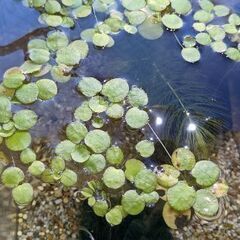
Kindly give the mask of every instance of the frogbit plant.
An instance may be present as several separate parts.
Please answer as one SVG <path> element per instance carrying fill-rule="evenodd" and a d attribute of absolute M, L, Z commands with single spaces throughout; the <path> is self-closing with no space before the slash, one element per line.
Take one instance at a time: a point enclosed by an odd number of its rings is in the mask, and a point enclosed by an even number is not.
<path fill-rule="evenodd" d="M 14 201 L 20 206 L 25 206 L 31 203 L 34 197 L 33 188 L 27 181 L 29 174 L 49 184 L 61 184 L 66 187 L 77 187 L 79 191 L 77 196 L 79 200 L 86 200 L 97 216 L 105 217 L 106 221 L 113 226 L 118 225 L 129 215 L 138 215 L 147 207 L 151 207 L 160 202 L 165 202 L 163 209 L 163 217 L 167 225 L 172 228 L 176 228 L 176 218 L 183 215 L 190 219 L 192 208 L 196 215 L 204 219 L 208 219 L 215 216 L 219 211 L 219 199 L 227 193 L 227 184 L 219 182 L 220 170 L 216 164 L 209 160 L 196 161 L 194 154 L 187 148 L 176 149 L 171 156 L 171 163 L 159 165 L 154 168 L 150 167 L 145 163 L 145 159 L 152 159 L 155 151 L 155 142 L 143 137 L 137 142 L 131 140 L 128 144 L 133 145 L 130 152 L 126 151 L 123 142 L 117 141 L 111 128 L 111 123 L 126 129 L 132 133 L 136 132 L 149 125 L 149 119 L 147 107 L 148 97 L 144 90 L 135 86 L 130 87 L 125 79 L 115 78 L 102 82 L 93 77 L 82 77 L 77 85 L 78 92 L 86 98 L 75 110 L 73 116 L 73 121 L 66 126 L 64 139 L 56 145 L 55 156 L 50 159 L 48 163 L 43 163 L 31 148 L 31 137 L 28 131 L 37 123 L 37 115 L 29 110 L 22 110 L 12 114 L 11 109 L 12 104 L 8 97 L 1 97 L 0 105 L 1 121 L 1 134 L 3 144 L 11 150 L 19 153 L 20 162 L 28 167 L 27 176 L 20 167 L 10 166 L 2 170 L 1 181 L 6 187 L 11 188 Z M 44 90 L 39 90 L 42 94 L 40 99 L 48 99 L 49 93 L 53 93 L 50 86 Z M 24 96 L 27 100 L 31 92 L 25 92 Z M 35 85 L 44 89 L 44 83 Z M 24 80 L 15 92 L 24 85 Z"/>
<path fill-rule="evenodd" d="M 73 27 L 77 21 L 81 21 L 82 18 L 91 18 L 94 14 L 97 24 L 91 28 L 81 31 L 81 39 L 91 42 L 96 46 L 101 48 L 113 46 L 115 42 L 113 37 L 122 30 L 130 34 L 136 34 L 137 32 L 146 39 L 151 40 L 159 39 L 163 35 L 165 30 L 173 31 L 173 34 L 182 49 L 181 54 L 184 60 L 191 63 L 199 62 L 201 55 L 201 46 L 210 46 L 214 52 L 223 53 L 231 60 L 236 61 L 240 61 L 239 42 L 239 34 L 240 18 L 238 14 L 231 12 L 231 9 L 224 5 L 215 4 L 210 0 L 201 0 L 197 1 L 197 7 L 189 0 L 123 0 L 119 1 L 115 0 L 89 0 L 85 1 L 79 0 L 24 0 L 26 6 L 37 8 L 41 13 L 39 20 L 42 23 L 52 27 L 56 27 L 60 26 L 67 27 Z M 192 27 L 195 32 L 191 35 L 183 36 L 182 42 L 177 36 L 175 32 L 180 29 L 185 25 L 184 20 L 191 15 L 193 15 L 193 22 Z M 98 19 L 98 13 L 105 16 Z M 227 46 L 228 39 L 232 42 Z M 45 54 L 44 58 L 48 58 L 46 51 Z"/>

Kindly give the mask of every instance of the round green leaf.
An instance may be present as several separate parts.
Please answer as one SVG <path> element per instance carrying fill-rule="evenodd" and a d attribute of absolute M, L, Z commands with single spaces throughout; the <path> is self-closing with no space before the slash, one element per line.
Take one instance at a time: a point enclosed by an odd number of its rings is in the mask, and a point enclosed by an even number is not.
<path fill-rule="evenodd" d="M 146 205 L 151 206 L 152 206 L 152 205 L 157 203 L 159 199 L 159 195 L 156 191 L 152 191 L 154 192 L 146 193 L 142 192 L 141 195 L 141 196 L 144 200 Z"/>
<path fill-rule="evenodd" d="M 194 63 L 200 60 L 201 56 L 199 51 L 198 49 L 193 47 L 188 47 L 190 48 L 183 48 L 181 52 L 183 59 L 188 62 L 193 63 Z"/>
<path fill-rule="evenodd" d="M 106 212 L 107 214 L 108 209 L 108 205 L 106 200 L 97 200 L 95 204 L 93 206 L 93 210 L 96 215 L 101 217 L 105 216 Z"/>
<path fill-rule="evenodd" d="M 136 87 L 132 87 L 132 88 L 129 92 L 128 96 L 128 100 L 131 105 L 135 107 L 139 107 L 144 106 L 148 104 L 148 97 L 145 91 L 141 89 Z"/>
<path fill-rule="evenodd" d="M 38 97 L 39 91 L 39 90 L 36 84 L 34 83 L 28 83 L 30 84 L 25 84 L 20 87 L 16 92 L 16 96 L 19 101 L 24 104 L 30 104 L 36 101 Z"/>
<path fill-rule="evenodd" d="M 76 162 L 81 163 L 82 163 L 88 160 L 90 156 L 90 152 L 87 149 L 85 145 L 79 145 L 77 146 L 76 146 L 74 151 L 71 154 L 72 159 Z"/>
<path fill-rule="evenodd" d="M 14 123 L 16 128 L 20 130 L 28 130 L 34 126 L 36 125 L 38 117 L 35 112 L 34 112 L 31 110 L 21 110 L 14 114 L 13 119 Z"/>
<path fill-rule="evenodd" d="M 8 88 L 14 89 L 18 88 L 22 85 L 24 80 L 25 80 L 25 76 L 22 72 L 20 68 L 16 67 L 14 67 L 9 69 L 4 73 L 3 78 L 3 85 Z"/>
<path fill-rule="evenodd" d="M 30 50 L 29 51 L 29 57 L 34 63 L 38 64 L 42 64 L 47 63 L 50 59 L 50 54 L 48 50 L 42 49 L 32 49 Z"/>
<path fill-rule="evenodd" d="M 105 216 L 106 220 L 109 224 L 113 226 L 118 225 L 121 223 L 123 218 L 122 215 L 121 211 L 117 208 L 114 208 L 112 209 L 108 212 L 107 213 Z"/>
<path fill-rule="evenodd" d="M 77 182 L 77 174 L 73 171 L 69 169 L 67 169 L 63 171 L 62 176 L 60 180 L 63 185 L 67 187 L 70 187 L 76 184 Z"/>
<path fill-rule="evenodd" d="M 24 175 L 23 171 L 20 168 L 16 167 L 7 167 L 3 172 L 1 176 L 1 180 L 3 184 L 7 187 L 12 188 L 17 186 L 23 181 L 25 176 Z"/>
<path fill-rule="evenodd" d="M 53 32 L 52 32 L 48 35 L 47 40 L 47 45 L 50 50 L 55 51 L 56 51 L 62 48 L 67 47 L 67 46 L 69 42 L 68 38 L 64 32 L 59 31 L 55 31 Z"/>
<path fill-rule="evenodd" d="M 33 199 L 33 190 L 32 186 L 28 183 L 23 183 L 12 190 L 12 195 L 15 202 L 19 205 L 28 205 Z"/>
<path fill-rule="evenodd" d="M 33 163 L 31 162 L 36 161 L 36 154 L 32 149 L 28 148 L 26 148 L 26 149 L 22 151 L 20 155 L 20 159 L 22 163 L 26 164 Z"/>
<path fill-rule="evenodd" d="M 137 144 L 135 147 L 137 151 L 142 157 L 147 158 L 151 156 L 154 152 L 155 151 L 154 144 L 154 143 L 148 140 L 143 140 L 138 143 Z"/>
<path fill-rule="evenodd" d="M 90 77 L 83 77 L 80 81 L 78 85 L 79 90 L 86 96 L 88 97 L 92 97 L 94 96 L 102 90 L 102 85 L 100 81 L 99 82 L 96 78 Z"/>
<path fill-rule="evenodd" d="M 74 116 L 76 120 L 87 121 L 89 121 L 91 119 L 92 115 L 92 111 L 89 107 L 89 103 L 86 101 L 82 103 L 81 106 L 76 109 L 74 113 Z"/>
<path fill-rule="evenodd" d="M 106 132 L 96 129 L 98 130 L 93 130 L 89 132 L 88 133 L 85 138 L 85 144 L 90 148 L 96 153 L 101 153 L 107 150 L 107 149 L 110 145 L 111 140 L 109 134 Z"/>
<path fill-rule="evenodd" d="M 126 114 L 125 118 L 127 123 L 131 128 L 138 129 L 143 127 L 148 123 L 149 119 L 148 114 L 143 110 L 138 109 L 137 107 L 132 107 L 134 108 L 129 109 Z"/>
<path fill-rule="evenodd" d="M 61 142 L 56 146 L 55 153 L 61 157 L 65 160 L 70 160 L 71 158 L 71 154 L 74 152 L 75 148 L 76 145 L 70 141 L 69 140 L 65 140 Z"/>
<path fill-rule="evenodd" d="M 174 9 L 176 13 L 185 15 L 186 14 L 192 9 L 192 6 L 190 1 L 188 0 L 171 0 L 171 5 L 173 9 Z"/>
<path fill-rule="evenodd" d="M 114 78 L 116 79 L 112 79 L 105 83 L 102 90 L 102 94 L 107 97 L 108 97 L 111 102 L 115 102 L 114 103 L 123 101 L 126 96 L 127 96 L 129 91 L 129 87 L 127 81 L 124 79 L 118 78 Z"/>
<path fill-rule="evenodd" d="M 92 40 L 94 45 L 100 47 L 106 47 L 108 44 L 110 40 L 110 38 L 107 34 L 103 33 L 96 33 L 93 35 L 93 39 Z"/>
<path fill-rule="evenodd" d="M 208 190 L 204 189 L 201 189 L 196 192 L 196 200 L 193 206 L 194 210 L 199 214 L 204 216 L 211 217 L 217 214 L 219 207 L 217 198 Z"/>
<path fill-rule="evenodd" d="M 102 171 L 105 167 L 106 166 L 106 162 L 105 157 L 101 154 L 92 154 L 89 158 L 84 164 L 84 167 L 92 173 L 98 173 Z"/>
<path fill-rule="evenodd" d="M 212 41 L 208 33 L 198 33 L 196 36 L 196 40 L 199 44 L 204 45 L 210 45 Z"/>
<path fill-rule="evenodd" d="M 33 176 L 37 176 L 41 175 L 44 171 L 45 170 L 45 166 L 43 162 L 39 161 L 35 161 L 29 166 L 28 170 Z"/>
<path fill-rule="evenodd" d="M 186 170 L 192 170 L 196 162 L 194 154 L 188 149 L 186 148 L 179 148 L 175 150 L 172 155 L 172 160 L 173 166 L 177 169 L 181 171 Z"/>
<path fill-rule="evenodd" d="M 28 132 L 24 132 L 16 131 L 13 135 L 7 138 L 6 137 L 5 143 L 8 148 L 9 149 L 13 151 L 21 151 L 29 147 L 31 143 L 31 136 Z"/>
<path fill-rule="evenodd" d="M 125 182 L 125 176 L 123 170 L 114 168 L 115 167 L 108 167 L 105 171 L 103 175 L 103 181 L 104 183 L 108 188 L 117 189 L 123 186 Z"/>
<path fill-rule="evenodd" d="M 188 186 L 188 184 L 183 181 L 180 181 L 175 185 L 167 190 L 167 199 L 171 207 L 178 211 L 185 211 L 191 208 L 193 205 L 195 201 L 196 195 L 196 193 L 193 187 Z"/>
<path fill-rule="evenodd" d="M 146 193 L 149 193 L 155 190 L 157 185 L 157 178 L 155 174 L 150 170 L 146 169 L 142 169 L 144 170 L 139 171 L 135 177 L 134 182 L 136 187 Z"/>
<path fill-rule="evenodd" d="M 89 105 L 90 109 L 94 112 L 99 113 L 106 111 L 108 106 L 108 102 L 101 96 L 96 96 L 92 97 L 89 101 Z"/>
<path fill-rule="evenodd" d="M 191 172 L 192 176 L 196 178 L 196 182 L 200 185 L 204 187 L 208 187 L 214 184 L 218 179 L 220 174 L 220 170 L 218 166 L 214 163 L 211 161 L 207 160 L 203 160 L 198 162 L 197 162 L 195 166 L 192 170 Z"/>
<path fill-rule="evenodd" d="M 122 203 L 123 208 L 128 214 L 133 215 L 137 215 L 143 211 L 145 206 L 145 203 L 143 198 L 134 190 L 128 190 L 127 193 L 126 191 L 122 197 L 121 205 Z"/>
<path fill-rule="evenodd" d="M 66 129 L 66 133 L 67 137 L 71 142 L 76 143 L 76 144 L 81 142 L 84 138 L 86 135 L 88 131 L 85 125 L 82 123 L 78 121 L 77 121 L 69 124 Z"/>
<path fill-rule="evenodd" d="M 162 21 L 164 25 L 168 28 L 173 29 L 179 29 L 183 26 L 183 22 L 181 18 L 175 14 L 166 14 L 162 17 Z"/>
<path fill-rule="evenodd" d="M 170 0 L 147 0 L 148 6 L 151 10 L 156 11 L 162 11 L 166 9 L 170 4 Z"/>
<path fill-rule="evenodd" d="M 126 160 L 125 167 L 125 175 L 127 179 L 131 182 L 134 182 L 134 180 L 136 176 L 141 170 L 145 169 L 145 165 L 140 161 L 136 159 L 131 159 L 127 161 Z"/>
<path fill-rule="evenodd" d="M 216 16 L 221 17 L 223 17 L 229 15 L 230 11 L 230 10 L 227 6 L 223 5 L 215 5 L 213 9 L 216 15 Z"/>
<path fill-rule="evenodd" d="M 123 114 L 124 114 L 124 110 L 122 106 L 119 104 L 112 104 L 107 108 L 106 113 L 110 118 L 117 119 L 122 118 Z"/>
<path fill-rule="evenodd" d="M 106 155 L 106 157 L 107 161 L 111 164 L 119 164 L 123 161 L 124 157 L 123 151 L 117 146 L 112 146 L 107 150 Z"/>
<path fill-rule="evenodd" d="M 122 0 L 122 3 L 123 7 L 131 11 L 136 10 L 138 10 L 144 7 L 146 4 L 145 0 Z"/>

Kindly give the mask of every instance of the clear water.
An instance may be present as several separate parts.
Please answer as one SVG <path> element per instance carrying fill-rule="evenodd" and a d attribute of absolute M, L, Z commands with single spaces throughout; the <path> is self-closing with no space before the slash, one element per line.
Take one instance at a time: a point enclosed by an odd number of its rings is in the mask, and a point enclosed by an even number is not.
<path fill-rule="evenodd" d="M 221 131 L 240 130 L 240 113 L 239 109 L 240 103 L 240 65 L 229 60 L 222 56 L 215 53 L 208 47 L 201 48 L 202 60 L 196 64 L 190 64 L 183 61 L 180 54 L 181 49 L 172 32 L 165 32 L 161 39 L 153 41 L 146 40 L 137 34 L 133 36 L 123 33 L 114 37 L 116 43 L 114 47 L 102 51 L 90 46 L 90 56 L 80 64 L 80 68 L 76 70 L 76 77 L 66 84 L 59 84 L 59 94 L 54 100 L 43 103 L 38 103 L 28 107 L 37 111 L 41 120 L 31 133 L 36 137 L 47 139 L 50 148 L 57 144 L 61 135 L 63 127 L 72 120 L 72 112 L 83 101 L 75 89 L 79 76 L 94 76 L 101 80 L 117 77 L 123 77 L 128 79 L 130 85 L 136 85 L 143 88 L 149 95 L 149 106 L 151 110 L 152 126 L 161 138 L 177 145 L 182 145 L 186 144 L 184 137 L 176 143 L 176 122 L 170 120 L 180 117 L 178 121 L 182 119 L 183 108 L 172 92 L 171 87 L 181 100 L 187 110 L 194 115 L 200 115 L 202 120 L 201 124 L 208 124 L 209 119 L 215 118 L 220 126 Z M 0 0 L 0 77 L 9 67 L 18 66 L 23 62 L 28 40 L 47 31 L 37 20 L 39 14 L 35 10 L 24 7 L 19 0 Z M 92 26 L 95 21 L 93 17 L 92 21 L 81 20 L 73 30 L 65 30 L 71 39 L 78 39 L 80 31 Z M 184 28 L 176 32 L 178 38 L 182 40 L 183 36 L 192 33 L 190 15 L 185 20 Z M 215 2 L 226 4 L 236 12 L 240 12 L 240 4 L 238 0 L 220 1 Z M 153 219 L 151 227 L 162 225 L 161 219 L 157 221 L 154 214 L 161 215 L 156 208 L 153 213 L 149 211 L 149 218 Z M 141 229 L 142 217 L 134 221 L 126 223 L 124 227 L 133 225 L 133 229 Z M 183 136 L 186 132 L 190 122 L 186 122 L 181 129 Z M 166 230 L 159 230 L 159 237 L 165 232 L 166 237 L 161 239 L 171 239 Z M 119 234 L 119 228 L 116 228 L 112 234 Z M 133 235 L 131 239 L 138 239 Z M 116 237 L 112 239 L 124 239 Z"/>

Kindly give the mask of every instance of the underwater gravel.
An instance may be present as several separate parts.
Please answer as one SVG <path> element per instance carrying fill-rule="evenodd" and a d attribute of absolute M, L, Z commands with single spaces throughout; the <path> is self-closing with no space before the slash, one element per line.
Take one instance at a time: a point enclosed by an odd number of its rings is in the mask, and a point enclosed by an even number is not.
<path fill-rule="evenodd" d="M 222 171 L 222 176 L 227 182 L 229 186 L 229 190 L 228 194 L 224 199 L 224 208 L 223 213 L 219 219 L 210 222 L 193 217 L 193 218 L 189 225 L 180 230 L 172 231 L 174 239 L 181 240 L 193 240 L 197 239 L 212 240 L 236 240 L 240 239 L 240 133 L 235 134 L 229 133 L 216 145 L 217 153 L 212 156 L 212 158 L 217 160 L 220 167 Z"/>

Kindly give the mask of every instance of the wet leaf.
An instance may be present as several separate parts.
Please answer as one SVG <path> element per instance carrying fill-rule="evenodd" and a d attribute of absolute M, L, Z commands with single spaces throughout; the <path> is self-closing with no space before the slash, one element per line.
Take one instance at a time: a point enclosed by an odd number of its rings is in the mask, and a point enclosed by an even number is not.
<path fill-rule="evenodd" d="M 77 145 L 75 148 L 75 149 L 71 154 L 72 159 L 76 162 L 81 163 L 85 162 L 89 159 L 90 155 L 90 153 L 86 147 L 85 145 Z"/>
<path fill-rule="evenodd" d="M 155 174 L 150 170 L 146 169 L 142 169 L 144 170 L 139 171 L 135 177 L 134 182 L 136 187 L 146 193 L 149 193 L 155 190 L 157 185 L 157 178 Z"/>
<path fill-rule="evenodd" d="M 121 205 L 122 203 L 123 208 L 128 214 L 133 215 L 137 215 L 143 211 L 145 206 L 145 203 L 143 198 L 134 190 L 128 190 L 127 193 L 126 191 L 122 197 Z"/>
<path fill-rule="evenodd" d="M 137 151 L 142 157 L 147 158 L 151 156 L 154 152 L 155 151 L 154 144 L 154 143 L 148 140 L 143 140 L 138 143 L 137 143 L 135 147 Z"/>
<path fill-rule="evenodd" d="M 199 44 L 204 45 L 210 45 L 212 41 L 208 33 L 200 33 L 196 35 L 196 40 Z"/>
<path fill-rule="evenodd" d="M 108 106 L 108 102 L 101 96 L 96 96 L 92 97 L 89 101 L 89 105 L 90 109 L 94 112 L 99 113 L 106 111 Z"/>
<path fill-rule="evenodd" d="M 196 182 L 200 185 L 204 187 L 208 187 L 214 184 L 218 179 L 220 174 L 220 170 L 216 164 L 211 161 L 207 160 L 204 160 L 197 162 L 195 166 L 192 170 L 191 175 L 196 178 Z"/>
<path fill-rule="evenodd" d="M 71 154 L 74 152 L 75 148 L 75 144 L 68 140 L 65 140 L 61 142 L 56 146 L 55 153 L 61 157 L 65 160 L 70 160 L 71 158 Z"/>
<path fill-rule="evenodd" d="M 106 47 L 108 44 L 110 40 L 109 36 L 107 34 L 103 33 L 94 33 L 93 38 L 92 40 L 94 45 L 100 47 Z"/>
<path fill-rule="evenodd" d="M 123 7 L 131 11 L 136 10 L 138 10 L 144 7 L 146 4 L 145 0 L 122 0 L 122 3 Z"/>
<path fill-rule="evenodd" d="M 73 171 L 69 169 L 67 169 L 63 171 L 62 176 L 60 180 L 63 185 L 67 187 L 70 187 L 76 184 L 77 182 L 77 174 Z"/>
<path fill-rule="evenodd" d="M 162 21 L 164 25 L 168 28 L 172 29 L 176 30 L 174 29 L 179 29 L 183 26 L 183 22 L 181 18 L 175 14 L 166 14 L 162 17 Z"/>
<path fill-rule="evenodd" d="M 31 143 L 31 136 L 28 132 L 24 132 L 16 131 L 13 135 L 7 138 L 6 137 L 5 143 L 8 148 L 9 149 L 13 151 L 21 151 L 29 147 Z"/>
<path fill-rule="evenodd" d="M 196 195 L 196 193 L 193 187 L 188 186 L 188 184 L 183 181 L 179 181 L 177 184 L 167 190 L 167 199 L 169 203 L 172 208 L 178 211 L 185 211 L 191 208 L 193 205 L 195 201 Z"/>
<path fill-rule="evenodd" d="M 108 209 L 108 205 L 106 200 L 97 200 L 95 204 L 93 206 L 93 210 L 96 215 L 101 217 L 105 216 L 106 212 L 107 214 Z"/>
<path fill-rule="evenodd" d="M 66 129 L 66 135 L 68 139 L 72 142 L 76 144 L 81 142 L 85 137 L 88 131 L 85 125 L 82 123 L 78 121 L 77 121 L 69 124 Z"/>
<path fill-rule="evenodd" d="M 159 199 L 159 194 L 155 191 L 148 193 L 143 193 L 142 191 L 141 196 L 144 200 L 146 205 L 149 206 L 150 206 L 157 203 Z"/>
<path fill-rule="evenodd" d="M 225 52 L 227 50 L 227 46 L 226 43 L 225 43 L 222 41 L 216 41 L 211 43 L 211 48 L 212 48 L 214 52 L 221 53 Z"/>
<path fill-rule="evenodd" d="M 193 47 L 188 47 L 190 48 L 183 48 L 181 52 L 181 54 L 184 60 L 191 63 L 194 63 L 199 61 L 201 57 L 200 53 L 198 49 Z"/>
<path fill-rule="evenodd" d="M 29 83 L 21 86 L 16 92 L 16 96 L 19 101 L 24 104 L 30 104 L 36 101 L 38 97 L 39 91 L 39 90 L 36 84 L 34 83 Z"/>
<path fill-rule="evenodd" d="M 33 199 L 33 190 L 32 186 L 28 183 L 23 183 L 12 190 L 12 195 L 14 200 L 18 205 L 22 205 L 24 206 L 30 204 Z"/>
<path fill-rule="evenodd" d="M 14 114 L 13 119 L 14 123 L 16 128 L 20 130 L 28 130 L 34 126 L 36 125 L 38 117 L 37 117 L 36 113 L 31 110 L 21 110 Z"/>
<path fill-rule="evenodd" d="M 113 164 L 119 164 L 123 161 L 124 157 L 123 151 L 122 151 L 120 147 L 116 146 L 112 146 L 109 148 L 108 149 L 106 153 L 106 161 L 107 159 L 108 163 Z"/>
<path fill-rule="evenodd" d="M 105 157 L 101 154 L 92 154 L 89 158 L 84 164 L 84 167 L 88 169 L 87 170 L 91 172 L 92 173 L 98 173 L 102 171 L 105 167 L 106 166 L 106 162 Z"/>
<path fill-rule="evenodd" d="M 5 187 L 13 188 L 17 186 L 23 181 L 25 176 L 24 175 L 23 171 L 20 168 L 16 167 L 8 167 L 3 171 L 1 176 L 1 180 Z"/>
<path fill-rule="evenodd" d="M 25 79 L 25 77 L 20 68 L 16 67 L 14 67 L 9 69 L 4 73 L 3 78 L 3 85 L 8 88 L 13 89 L 19 88 L 23 83 L 23 82 Z"/>
<path fill-rule="evenodd" d="M 223 17 L 229 15 L 230 11 L 230 10 L 227 6 L 223 5 L 215 5 L 213 9 L 216 15 L 216 16 L 221 17 Z"/>
<path fill-rule="evenodd" d="M 57 95 L 58 90 L 57 86 L 55 82 L 49 79 L 41 79 L 37 81 L 36 84 L 39 90 L 39 94 L 38 97 L 42 100 L 47 100 L 51 99 Z"/>
<path fill-rule="evenodd" d="M 67 47 L 67 46 L 69 42 L 68 38 L 64 32 L 60 31 L 53 31 L 55 32 L 50 32 L 50 33 L 47 38 L 47 46 L 50 50 L 55 51 L 56 51 L 62 48 Z"/>
<path fill-rule="evenodd" d="M 138 129 L 143 127 L 148 123 L 149 119 L 148 114 L 143 110 L 141 110 L 135 107 L 129 109 L 126 114 L 125 118 L 127 123 L 131 128 Z"/>
<path fill-rule="evenodd" d="M 42 49 L 32 49 L 30 50 L 29 51 L 29 57 L 34 63 L 38 64 L 42 64 L 47 63 L 50 59 L 50 54 L 48 50 Z"/>
<path fill-rule="evenodd" d="M 32 149 L 28 148 L 26 148 L 26 149 L 22 151 L 20 155 L 20 159 L 22 163 L 26 164 L 33 163 L 31 162 L 36 161 L 36 154 Z"/>
<path fill-rule="evenodd" d="M 173 166 L 177 169 L 181 171 L 186 170 L 192 170 L 196 162 L 194 154 L 188 149 L 184 148 L 179 148 L 175 150 L 172 155 L 172 160 Z"/>
<path fill-rule="evenodd" d="M 109 117 L 114 119 L 118 119 L 122 118 L 123 114 L 124 114 L 124 110 L 122 106 L 119 104 L 112 104 L 107 108 L 106 113 Z"/>
<path fill-rule="evenodd" d="M 98 130 L 93 130 L 89 132 L 88 133 L 85 138 L 84 140 L 86 145 L 90 148 L 96 153 L 100 153 L 105 152 L 110 145 L 111 140 L 109 135 L 107 132 L 100 130 L 96 129 Z"/>
<path fill-rule="evenodd" d="M 195 13 L 193 17 L 195 21 L 198 21 L 202 23 L 206 23 L 212 21 L 214 17 L 213 14 L 203 10 L 199 10 L 196 12 Z"/>
<path fill-rule="evenodd" d="M 131 182 L 134 182 L 134 180 L 136 176 L 141 170 L 145 169 L 145 165 L 139 160 L 135 159 L 129 159 L 131 160 L 127 160 L 125 164 L 125 175 L 127 179 Z"/>
<path fill-rule="evenodd" d="M 185 15 L 186 14 L 192 9 L 192 6 L 190 1 L 188 0 L 171 0 L 171 5 L 173 9 L 174 9 L 176 13 Z"/>
<path fill-rule="evenodd" d="M 162 11 L 166 9 L 170 4 L 170 0 L 147 0 L 148 6 L 151 10 L 156 11 Z"/>
<path fill-rule="evenodd" d="M 145 91 L 142 89 L 134 86 L 129 92 L 128 95 L 128 101 L 132 106 L 136 107 L 140 107 L 144 106 L 148 104 L 148 97 Z"/>
<path fill-rule="evenodd" d="M 204 216 L 211 217 L 217 214 L 218 210 L 219 207 L 217 198 L 208 190 L 202 189 L 201 189 L 196 192 L 196 200 L 193 206 L 194 210 L 199 214 Z"/>
<path fill-rule="evenodd" d="M 122 215 L 121 211 L 118 208 L 114 208 L 112 209 L 108 212 L 107 212 L 105 217 L 107 222 L 111 225 L 113 226 L 118 225 L 121 223 L 123 218 Z"/>
<path fill-rule="evenodd" d="M 123 170 L 112 167 L 108 167 L 105 171 L 103 175 L 103 181 L 105 185 L 109 188 L 113 189 L 117 189 L 121 187 L 125 184 L 125 176 Z"/>
<path fill-rule="evenodd" d="M 92 117 L 92 111 L 89 107 L 89 105 L 87 101 L 85 101 L 75 110 L 74 115 L 75 119 L 78 120 L 85 121 L 89 121 Z"/>
<path fill-rule="evenodd" d="M 99 93 L 102 89 L 102 85 L 100 81 L 99 82 L 96 78 L 90 77 L 83 77 L 80 81 L 78 85 L 78 89 L 82 92 L 82 94 L 88 97 L 92 97 Z"/>
<path fill-rule="evenodd" d="M 41 175 L 44 171 L 45 170 L 45 166 L 43 162 L 39 161 L 35 161 L 29 166 L 28 170 L 33 176 L 37 176 Z"/>

